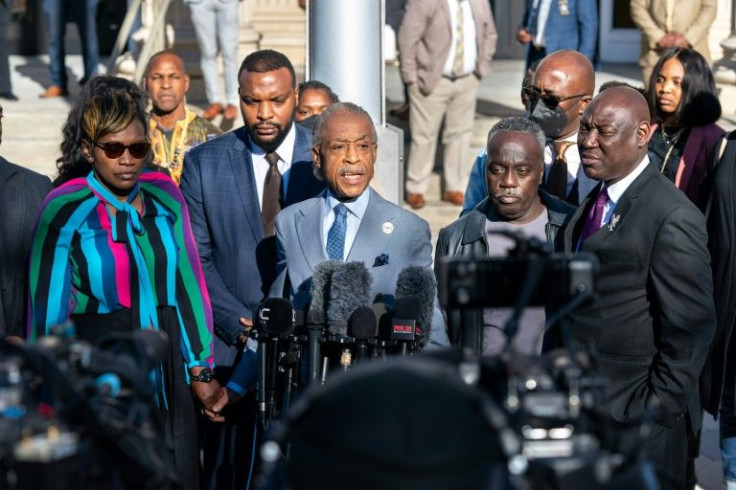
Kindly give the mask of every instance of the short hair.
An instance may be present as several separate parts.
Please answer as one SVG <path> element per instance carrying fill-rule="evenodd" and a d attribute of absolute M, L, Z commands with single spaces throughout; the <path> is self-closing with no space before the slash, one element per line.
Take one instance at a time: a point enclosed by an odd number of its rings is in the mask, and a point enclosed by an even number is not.
<path fill-rule="evenodd" d="M 292 88 L 296 88 L 296 75 L 292 64 L 288 58 L 282 53 L 271 49 L 266 49 L 253 52 L 244 59 L 239 70 L 239 76 L 245 71 L 253 73 L 265 73 L 278 70 L 285 67 L 290 73 L 292 81 Z"/>
<path fill-rule="evenodd" d="M 323 83 L 319 81 L 315 80 L 300 82 L 298 86 L 300 94 L 307 90 L 320 90 L 326 93 L 332 104 L 339 102 L 338 96 L 334 93 L 330 87 Z"/>
<path fill-rule="evenodd" d="M 149 59 L 145 69 L 144 76 L 147 77 L 149 73 L 151 67 L 155 59 L 164 56 L 171 56 L 176 58 L 180 61 L 182 65 L 182 69 L 184 70 L 184 74 L 188 76 L 184 62 L 180 55 L 177 54 L 174 50 L 170 49 L 164 49 L 152 55 Z"/>
<path fill-rule="evenodd" d="M 135 113 L 147 118 L 146 110 L 148 102 L 147 94 L 133 82 L 122 78 L 108 75 L 93 77 L 86 83 L 68 114 L 67 119 L 62 129 L 63 139 L 61 145 L 61 156 L 56 162 L 58 175 L 53 184 L 58 186 L 72 179 L 86 176 L 91 170 L 89 163 L 84 156 L 82 150 L 82 140 L 87 137 L 83 128 L 87 103 L 91 98 L 113 92 L 120 93 L 124 91 L 136 105 Z M 147 120 L 144 124 L 144 130 L 147 130 Z"/>
<path fill-rule="evenodd" d="M 112 90 L 95 94 L 87 100 L 84 106 L 82 117 L 82 130 L 86 138 L 94 143 L 105 135 L 118 132 L 123 130 L 136 120 L 141 123 L 143 130 L 147 133 L 147 113 L 138 105 L 130 94 L 124 91 L 117 91 Z"/>
<path fill-rule="evenodd" d="M 720 118 L 722 109 L 718 97 L 717 89 L 712 71 L 704 57 L 693 49 L 674 47 L 664 51 L 654 67 L 650 78 L 646 97 L 655 122 L 662 122 L 664 115 L 657 105 L 656 84 L 658 74 L 665 62 L 673 58 L 677 59 L 683 66 L 684 74 L 681 86 L 682 93 L 680 102 L 673 116 L 675 125 L 691 127 L 714 123 Z"/>
<path fill-rule="evenodd" d="M 338 113 L 347 113 L 364 117 L 371 123 L 371 137 L 374 143 L 377 143 L 377 133 L 371 117 L 366 110 L 356 104 L 349 102 L 339 102 L 331 105 L 323 111 L 321 115 L 317 117 L 313 133 L 313 147 L 320 147 L 323 139 L 324 127 L 327 120 Z"/>
<path fill-rule="evenodd" d="M 633 85 L 629 83 L 618 80 L 612 80 L 602 84 L 599 88 L 598 93 L 600 93 L 608 89 L 616 87 L 627 87 L 633 89 L 637 91 L 642 95 L 646 97 L 646 89 L 642 87 Z"/>
<path fill-rule="evenodd" d="M 546 137 L 541 127 L 535 122 L 530 119 L 522 117 L 508 117 L 502 119 L 492 127 L 488 134 L 486 145 L 488 149 L 493 138 L 499 134 L 512 132 L 525 133 L 534 136 L 539 144 L 541 150 L 543 153 L 546 143 Z"/>

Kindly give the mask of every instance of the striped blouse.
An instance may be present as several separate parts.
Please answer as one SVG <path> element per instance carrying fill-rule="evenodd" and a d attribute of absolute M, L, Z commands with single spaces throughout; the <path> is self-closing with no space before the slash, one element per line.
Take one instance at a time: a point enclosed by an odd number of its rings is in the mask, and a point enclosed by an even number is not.
<path fill-rule="evenodd" d="M 133 311 L 133 318 L 137 318 L 139 283 L 135 259 L 124 232 L 120 234 L 121 223 L 101 196 L 91 188 L 86 177 L 70 181 L 51 192 L 45 200 L 37 223 L 31 250 L 29 283 L 30 295 L 30 310 L 27 336 L 30 341 L 47 334 L 51 326 L 65 322 L 74 314 L 106 314 L 125 308 Z M 182 354 L 188 367 L 213 364 L 212 311 L 183 196 L 170 178 L 158 172 L 144 172 L 138 180 L 143 209 L 140 219 L 144 232 L 133 235 L 143 257 L 152 288 L 156 307 L 174 306 L 180 325 Z"/>

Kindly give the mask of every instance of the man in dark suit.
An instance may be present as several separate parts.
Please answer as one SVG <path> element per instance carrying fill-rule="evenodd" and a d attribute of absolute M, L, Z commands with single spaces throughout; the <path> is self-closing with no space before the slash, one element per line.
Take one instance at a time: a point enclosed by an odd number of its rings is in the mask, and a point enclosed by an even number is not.
<path fill-rule="evenodd" d="M 647 102 L 635 89 L 615 86 L 598 95 L 584 111 L 578 135 L 578 147 L 586 176 L 602 182 L 581 205 L 565 232 L 565 246 L 568 251 L 580 250 L 596 254 L 600 261 L 597 300 L 573 314 L 572 337 L 582 343 L 593 342 L 599 371 L 610 379 L 608 403 L 604 407 L 615 420 L 622 422 L 638 421 L 653 407 L 657 409 L 654 423 L 645 443 L 646 454 L 657 468 L 663 488 L 686 488 L 689 434 L 697 433 L 701 421 L 697 384 L 715 329 L 715 317 L 705 222 L 697 208 L 648 162 L 647 147 L 652 130 Z"/>
<path fill-rule="evenodd" d="M 343 102 L 334 104 L 323 112 L 315 127 L 313 157 L 315 165 L 327 184 L 327 189 L 321 195 L 293 206 L 280 213 L 276 222 L 279 257 L 278 265 L 279 275 L 270 294 L 281 297 L 286 290 L 297 308 L 306 306 L 314 270 L 319 263 L 330 260 L 363 262 L 368 267 L 373 280 L 371 296 L 393 297 L 399 273 L 407 266 L 421 266 L 430 268 L 432 264 L 430 232 L 428 224 L 414 214 L 385 200 L 369 187 L 377 154 L 377 135 L 370 116 L 358 105 Z M 449 344 L 439 305 L 436 301 L 429 340 L 434 344 L 444 346 Z"/>
<path fill-rule="evenodd" d="M 256 51 L 246 57 L 239 72 L 240 104 L 245 126 L 192 149 L 185 156 L 181 187 L 189 208 L 192 225 L 212 304 L 215 323 L 215 362 L 219 379 L 227 383 L 233 365 L 242 354 L 243 362 L 254 362 L 251 351 L 245 347 L 245 335 L 260 302 L 268 291 L 275 276 L 276 266 L 274 227 L 275 216 L 281 208 L 318 194 L 325 187 L 312 173 L 311 136 L 305 129 L 293 124 L 298 94 L 293 67 L 283 54 L 270 50 Z M 220 450 L 226 452 L 224 462 L 215 462 L 217 473 L 207 484 L 217 488 L 245 488 L 251 451 L 252 420 L 253 410 L 233 405 L 226 412 L 225 432 L 242 430 L 242 434 L 222 434 L 215 446 L 205 451 L 205 463 Z M 241 403 L 252 402 L 247 396 Z"/>
<path fill-rule="evenodd" d="M 527 45 L 526 62 L 526 70 L 536 61 L 543 58 L 547 55 L 563 49 L 570 49 L 580 52 L 593 63 L 598 33 L 598 16 L 596 0 L 526 0 L 526 7 L 522 22 L 517 35 L 517 40 L 521 43 Z"/>
<path fill-rule="evenodd" d="M 25 330 L 25 313 L 28 254 L 30 250 L 33 229 L 36 217 L 45 196 L 52 188 L 51 182 L 47 177 L 11 163 L 0 156 L 0 337 L 13 336 L 22 337 Z M 0 144 L 2 141 L 2 125 L 3 109 L 0 105 Z"/>

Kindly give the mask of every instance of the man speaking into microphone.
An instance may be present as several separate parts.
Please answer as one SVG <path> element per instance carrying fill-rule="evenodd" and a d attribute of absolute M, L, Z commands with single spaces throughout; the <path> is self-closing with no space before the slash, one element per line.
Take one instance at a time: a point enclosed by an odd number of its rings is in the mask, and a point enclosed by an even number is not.
<path fill-rule="evenodd" d="M 290 295 L 296 309 L 305 309 L 310 298 L 309 293 L 314 267 L 327 260 L 364 262 L 372 277 L 371 297 L 381 294 L 384 301 L 394 295 L 399 274 L 406 266 L 432 267 L 431 238 L 428 224 L 417 216 L 385 200 L 369 187 L 372 178 L 378 149 L 376 132 L 369 114 L 359 106 L 346 102 L 339 102 L 326 109 L 317 122 L 314 131 L 312 152 L 316 173 L 327 183 L 327 189 L 319 196 L 288 207 L 279 213 L 276 220 L 276 231 L 278 255 L 277 278 L 271 290 L 271 296 Z M 429 343 L 441 346 L 449 345 L 444 323 L 436 300 Z"/>

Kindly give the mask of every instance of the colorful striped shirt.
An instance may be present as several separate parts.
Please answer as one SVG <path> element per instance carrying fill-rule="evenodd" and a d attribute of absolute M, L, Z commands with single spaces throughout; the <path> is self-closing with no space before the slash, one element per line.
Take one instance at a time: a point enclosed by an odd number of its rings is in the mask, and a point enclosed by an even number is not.
<path fill-rule="evenodd" d="M 64 323 L 74 314 L 107 314 L 124 308 L 132 310 L 135 319 L 138 308 L 139 282 L 134 255 L 125 233 L 115 232 L 123 227 L 115 212 L 90 186 L 86 177 L 70 181 L 51 192 L 45 200 L 37 222 L 31 251 L 29 284 L 30 294 L 30 310 L 27 337 L 30 342 L 47 333 L 53 325 Z M 145 260 L 145 265 L 152 287 L 156 307 L 174 307 L 179 318 L 182 354 L 188 367 L 213 364 L 212 310 L 190 224 L 188 210 L 179 189 L 169 177 L 157 172 L 144 172 L 139 179 L 139 190 L 142 200 L 140 220 L 144 231 L 134 235 L 137 246 Z M 149 323 L 140 328 L 152 328 Z"/>

